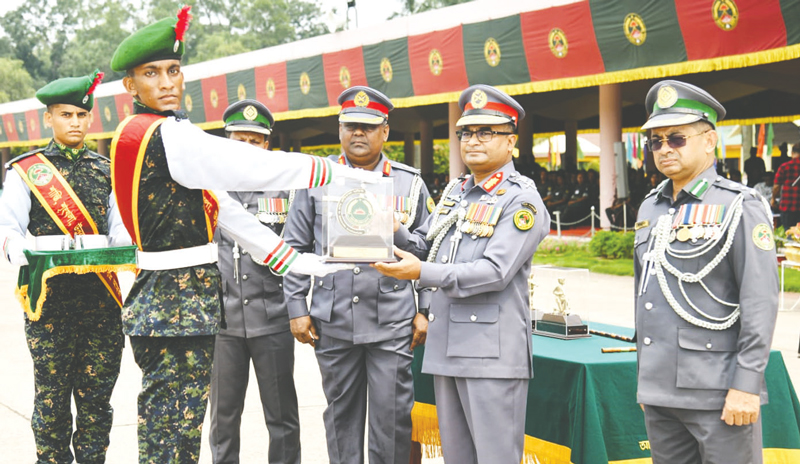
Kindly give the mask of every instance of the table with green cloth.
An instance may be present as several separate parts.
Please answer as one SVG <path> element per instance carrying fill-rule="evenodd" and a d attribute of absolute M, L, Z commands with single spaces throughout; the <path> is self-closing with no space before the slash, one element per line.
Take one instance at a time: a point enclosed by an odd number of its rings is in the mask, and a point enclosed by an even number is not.
<path fill-rule="evenodd" d="M 529 384 L 525 431 L 524 462 L 556 464 L 588 464 L 611 463 L 640 464 L 651 463 L 649 445 L 645 429 L 643 413 L 636 401 L 636 352 L 602 353 L 601 347 L 634 347 L 632 343 L 600 336 L 570 340 L 563 340 L 533 335 L 533 355 L 534 377 Z M 770 402 L 762 408 L 764 464 L 779 464 L 800 463 L 800 406 L 780 352 L 772 351 L 766 374 Z M 412 439 L 422 444 L 429 456 L 441 454 L 432 376 L 420 373 L 424 347 L 416 349 L 412 367 L 414 376 L 415 404 L 412 414 L 413 424 Z M 594 323 L 590 328 L 631 337 L 634 329 Z"/>

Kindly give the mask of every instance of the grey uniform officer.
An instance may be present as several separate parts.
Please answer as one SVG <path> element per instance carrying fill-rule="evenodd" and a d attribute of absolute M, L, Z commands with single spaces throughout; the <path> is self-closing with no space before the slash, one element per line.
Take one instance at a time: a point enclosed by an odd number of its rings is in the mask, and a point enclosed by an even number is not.
<path fill-rule="evenodd" d="M 409 460 L 411 440 L 411 411 L 413 404 L 413 387 L 411 370 L 412 348 L 424 340 L 427 323 L 425 316 L 417 314 L 413 286 L 411 281 L 382 276 L 367 265 L 359 265 L 350 270 L 338 272 L 315 280 L 309 314 L 306 297 L 311 287 L 310 279 L 294 276 L 285 278 L 285 291 L 293 333 L 300 342 L 314 344 L 328 405 L 324 413 L 330 463 L 364 463 L 364 441 L 366 413 L 369 408 L 369 462 L 373 464 L 385 463 L 406 464 Z M 330 157 L 349 166 L 382 173 L 393 180 L 397 216 L 413 231 L 428 218 L 429 194 L 417 170 L 389 159 L 380 151 L 389 134 L 388 113 L 394 107 L 388 97 L 372 88 L 357 86 L 344 91 L 337 100 L 341 105 L 339 131 L 343 155 Z M 285 240 L 298 250 L 322 250 L 322 188 L 298 192 L 286 225 Z"/>
<path fill-rule="evenodd" d="M 429 288 L 429 332 L 421 371 L 434 375 L 434 388 L 444 461 L 453 464 L 518 464 L 522 458 L 528 384 L 532 376 L 531 327 L 528 294 L 528 280 L 532 257 L 538 245 L 548 234 L 550 220 L 534 182 L 515 171 L 512 161 L 512 153 L 517 137 L 514 133 L 518 120 L 525 116 L 522 107 L 505 93 L 486 85 L 475 85 L 465 90 L 458 101 L 463 113 L 458 122 L 462 159 L 472 172 L 471 177 L 454 180 L 446 188 L 428 221 L 411 234 L 404 226 L 396 228 L 395 245 L 407 251 L 395 251 L 403 259 L 398 263 L 378 263 L 374 266 L 388 276 L 419 280 L 419 286 Z M 420 307 L 425 293 L 420 294 Z"/>
<path fill-rule="evenodd" d="M 654 463 L 762 463 L 760 405 L 768 401 L 764 377 L 778 308 L 778 280 L 770 208 L 756 191 L 718 176 L 713 167 L 717 139 L 716 123 L 726 115 L 723 106 L 704 90 L 682 82 L 667 80 L 652 86 L 645 101 L 650 116 L 643 128 L 650 131 L 649 142 L 657 168 L 669 178 L 647 196 L 640 207 L 635 230 L 636 321 L 638 368 L 638 401 L 644 405 L 645 420 Z"/>
<path fill-rule="evenodd" d="M 268 463 L 299 464 L 301 455 L 297 396 L 293 377 L 294 359 L 294 339 L 290 331 L 288 315 L 282 287 L 282 278 L 254 259 L 225 231 L 217 229 L 215 239 L 220 247 L 218 264 L 222 275 L 226 328 L 221 329 L 215 341 L 210 400 L 210 429 L 209 440 L 214 464 L 230 464 L 239 462 L 241 416 L 243 411 L 251 360 L 256 375 L 264 417 L 269 435 Z M 264 156 L 279 156 L 269 151 L 269 135 L 273 129 L 274 117 L 266 106 L 255 100 L 245 99 L 230 105 L 222 115 L 229 138 L 251 144 L 265 150 Z M 284 222 L 296 192 L 290 191 L 229 192 L 230 196 L 276 234 L 282 235 Z"/>

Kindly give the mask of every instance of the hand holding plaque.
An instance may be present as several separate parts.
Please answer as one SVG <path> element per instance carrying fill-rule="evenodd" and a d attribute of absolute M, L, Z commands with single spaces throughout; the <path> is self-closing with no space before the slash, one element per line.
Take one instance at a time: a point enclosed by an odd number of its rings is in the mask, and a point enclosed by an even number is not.
<path fill-rule="evenodd" d="M 324 262 L 341 262 L 358 263 L 383 262 L 396 260 L 392 251 L 393 241 L 393 181 L 389 178 L 381 178 L 374 182 L 362 182 L 351 179 L 337 179 L 327 186 L 323 199 L 322 235 L 326 238 L 322 246 Z"/>

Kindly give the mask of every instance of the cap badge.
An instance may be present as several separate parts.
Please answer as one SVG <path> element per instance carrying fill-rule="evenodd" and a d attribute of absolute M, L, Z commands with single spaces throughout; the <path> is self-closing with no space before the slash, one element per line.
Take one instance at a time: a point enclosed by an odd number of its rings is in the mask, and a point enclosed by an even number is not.
<path fill-rule="evenodd" d="M 678 94 L 675 88 L 669 85 L 660 88 L 658 92 L 658 96 L 657 101 L 658 106 L 663 109 L 672 107 L 677 102 L 678 98 Z"/>
<path fill-rule="evenodd" d="M 258 112 L 254 105 L 248 105 L 243 111 L 242 113 L 245 119 L 251 121 L 255 120 L 258 115 Z"/>
<path fill-rule="evenodd" d="M 479 89 L 474 91 L 471 97 L 471 103 L 474 108 L 480 109 L 486 106 L 488 100 L 487 96 L 484 91 Z"/>
<path fill-rule="evenodd" d="M 87 103 L 89 99 L 89 95 L 85 95 L 82 100 L 82 103 L 85 104 Z"/>
<path fill-rule="evenodd" d="M 370 101 L 369 97 L 366 93 L 366 92 L 362 90 L 357 93 L 354 98 L 354 102 L 356 106 L 362 107 L 366 107 L 369 103 Z"/>

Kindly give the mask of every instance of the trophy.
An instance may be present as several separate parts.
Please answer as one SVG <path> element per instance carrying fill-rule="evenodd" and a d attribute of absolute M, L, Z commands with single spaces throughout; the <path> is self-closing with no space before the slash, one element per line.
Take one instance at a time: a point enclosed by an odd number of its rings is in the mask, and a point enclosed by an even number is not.
<path fill-rule="evenodd" d="M 534 266 L 531 270 L 531 275 L 529 279 L 529 296 L 533 325 L 533 333 L 540 335 L 562 339 L 586 338 L 590 336 L 588 325 L 582 319 L 579 315 L 572 313 L 573 305 L 584 292 L 570 292 L 570 289 L 586 287 L 582 284 L 588 277 L 588 269 L 552 267 L 554 266 Z M 578 308 L 586 308 L 581 303 Z M 535 295 L 534 288 L 538 288 Z"/>
<path fill-rule="evenodd" d="M 328 262 L 361 263 L 396 261 L 393 251 L 393 181 L 389 178 L 383 178 L 375 182 L 362 182 L 351 179 L 337 179 L 326 187 L 323 196 L 322 215 L 322 234 L 325 239 L 322 248 L 323 261 Z"/>

